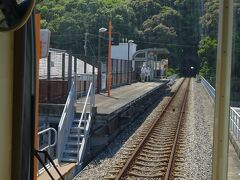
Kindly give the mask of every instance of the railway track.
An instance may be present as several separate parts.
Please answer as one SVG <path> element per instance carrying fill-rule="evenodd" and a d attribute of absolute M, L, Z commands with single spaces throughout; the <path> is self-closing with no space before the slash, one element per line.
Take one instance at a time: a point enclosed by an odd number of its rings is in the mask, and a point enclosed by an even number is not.
<path fill-rule="evenodd" d="M 183 116 L 187 99 L 190 79 L 184 79 L 181 84 L 177 91 L 172 96 L 167 104 L 164 108 L 160 116 L 150 125 L 145 128 L 139 138 L 129 147 L 121 158 L 116 165 L 112 167 L 112 169 L 104 179 L 163 179 L 165 180 L 177 178 L 183 179 L 184 175 L 179 168 L 179 164 L 180 164 L 184 161 L 181 157 L 180 150 L 184 148 L 183 139 L 181 135 L 182 131 L 181 129 L 183 122 Z"/>

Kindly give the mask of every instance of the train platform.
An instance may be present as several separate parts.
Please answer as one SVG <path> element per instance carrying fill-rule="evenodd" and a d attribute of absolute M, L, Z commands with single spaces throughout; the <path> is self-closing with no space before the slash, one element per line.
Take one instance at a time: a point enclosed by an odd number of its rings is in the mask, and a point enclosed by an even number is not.
<path fill-rule="evenodd" d="M 111 92 L 109 98 L 107 93 L 104 93 L 96 94 L 95 98 L 97 110 L 97 114 L 107 115 L 120 110 L 124 107 L 131 103 L 132 103 L 138 100 L 157 89 L 168 81 L 169 80 L 164 80 L 160 82 L 143 82 L 145 83 L 140 82 L 134 83 L 130 85 L 122 86 L 111 90 Z M 82 102 L 85 102 L 85 98 L 82 98 L 77 101 L 76 107 L 76 111 L 80 113 L 83 108 L 83 106 Z"/>
<path fill-rule="evenodd" d="M 54 160 L 54 162 L 56 165 L 61 174 L 63 175 L 64 179 L 71 179 L 72 176 L 75 170 L 74 170 L 76 165 L 74 164 L 76 163 L 66 163 L 59 165 L 57 161 L 58 160 Z M 37 180 L 51 180 L 51 179 L 46 171 L 44 172 L 37 177 Z M 61 179 L 61 178 L 58 174 L 56 170 L 52 167 L 48 169 L 50 170 L 49 171 L 53 177 L 53 178 L 57 180 L 57 179 Z"/>
<path fill-rule="evenodd" d="M 96 102 L 96 109 L 94 114 L 94 118 L 92 122 L 91 130 L 89 140 L 89 153 L 86 157 L 86 162 L 87 162 L 97 155 L 102 150 L 113 141 L 118 134 L 126 127 L 137 118 L 145 111 L 160 99 L 161 94 L 165 93 L 166 90 L 169 89 L 167 84 L 170 80 L 164 80 L 160 82 L 139 82 L 112 89 L 109 98 L 107 93 L 96 94 L 95 100 Z M 77 100 L 76 107 L 76 111 L 80 118 L 81 113 L 83 108 L 83 102 L 85 102 L 85 98 Z"/>

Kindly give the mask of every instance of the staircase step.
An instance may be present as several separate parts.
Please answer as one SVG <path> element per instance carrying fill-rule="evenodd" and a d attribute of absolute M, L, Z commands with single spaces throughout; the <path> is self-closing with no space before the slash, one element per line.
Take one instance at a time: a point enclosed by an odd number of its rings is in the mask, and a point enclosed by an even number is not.
<path fill-rule="evenodd" d="M 77 134 L 69 134 L 68 138 L 69 137 L 74 138 L 78 138 L 78 136 L 81 138 L 85 137 L 84 136 L 84 134 L 81 134 L 80 136 Z"/>
<path fill-rule="evenodd" d="M 68 137 L 68 142 L 73 141 L 75 141 L 77 144 L 78 138 L 78 134 L 69 134 Z M 81 142 L 84 137 L 83 133 L 82 136 L 81 134 L 79 138 L 80 142 Z"/>
<path fill-rule="evenodd" d="M 77 150 L 78 148 L 78 144 L 81 148 L 81 144 L 83 143 L 72 142 L 68 142 L 67 144 L 66 142 L 65 149 L 66 150 Z"/>
<path fill-rule="evenodd" d="M 78 137 L 78 135 L 80 138 L 84 137 L 84 133 L 83 130 L 81 130 L 80 135 L 80 137 L 78 133 L 78 131 L 76 131 L 70 132 L 68 136 L 74 137 Z"/>
<path fill-rule="evenodd" d="M 81 128 L 75 127 L 71 127 L 70 130 L 70 134 L 77 133 L 78 133 L 79 129 L 80 129 L 80 130 L 81 135 L 84 131 L 84 127 L 79 127 Z"/>
<path fill-rule="evenodd" d="M 78 113 L 74 115 L 77 115 L 75 117 L 79 118 L 80 120 L 82 113 Z M 90 114 L 89 110 L 86 114 L 87 119 L 88 118 Z"/>
<path fill-rule="evenodd" d="M 76 119 L 72 121 L 74 122 L 72 123 L 80 123 L 80 119 Z M 84 120 L 83 118 L 82 123 L 83 123 L 89 120 Z"/>
<path fill-rule="evenodd" d="M 73 162 L 73 163 L 77 162 L 77 159 L 73 158 L 62 158 L 62 161 L 65 162 Z"/>
<path fill-rule="evenodd" d="M 63 154 L 64 153 L 73 154 L 77 154 L 77 150 L 64 150 Z"/>
<path fill-rule="evenodd" d="M 75 159 L 76 158 L 77 159 L 78 154 L 76 150 L 75 151 L 71 150 L 65 150 L 63 153 L 63 158 L 71 158 Z"/>
<path fill-rule="evenodd" d="M 79 123 L 73 123 L 72 126 L 73 128 L 77 128 L 79 125 Z M 84 123 L 81 123 L 80 127 L 83 128 L 84 128 Z M 85 124 L 85 126 L 86 126 L 86 125 Z"/>
<path fill-rule="evenodd" d="M 72 142 L 67 142 L 66 145 L 73 146 L 77 146 L 81 144 L 82 143 Z"/>
<path fill-rule="evenodd" d="M 80 119 L 75 119 L 74 121 L 73 119 L 72 126 L 73 127 L 78 127 L 78 126 L 80 123 Z M 84 127 L 85 126 L 83 125 L 88 123 L 88 118 L 87 120 L 83 119 L 81 122 L 81 123 L 80 127 Z"/>
<path fill-rule="evenodd" d="M 83 130 L 84 130 L 84 127 L 79 126 L 81 127 L 77 128 L 79 127 L 71 127 L 70 130 L 78 130 L 79 128 Z"/>

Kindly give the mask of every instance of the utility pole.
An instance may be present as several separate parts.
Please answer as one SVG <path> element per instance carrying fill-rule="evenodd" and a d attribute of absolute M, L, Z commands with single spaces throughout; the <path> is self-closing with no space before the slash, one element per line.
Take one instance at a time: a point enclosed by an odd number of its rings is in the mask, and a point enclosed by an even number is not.
<path fill-rule="evenodd" d="M 95 62 L 96 62 L 95 58 L 92 58 L 92 88 L 93 86 L 92 93 L 92 104 L 95 108 L 95 88 L 96 90 L 95 81 L 96 83 L 95 78 L 95 69 L 96 65 Z"/>
<path fill-rule="evenodd" d="M 110 19 L 109 24 L 109 40 L 108 55 L 108 96 L 110 97 L 111 80 L 111 54 L 112 38 L 112 22 Z"/>
<path fill-rule="evenodd" d="M 128 64 L 127 68 L 128 66 L 127 71 L 127 84 L 131 84 L 130 81 L 130 74 L 129 76 L 130 72 L 129 74 L 130 68 L 130 57 L 129 52 L 130 54 L 129 50 L 130 52 L 130 43 L 128 40 Z"/>
<path fill-rule="evenodd" d="M 84 49 L 85 53 L 84 68 L 84 73 L 86 76 L 86 71 L 87 65 L 86 60 L 87 62 L 87 47 L 88 35 L 88 31 L 86 31 L 85 36 Z M 86 92 L 86 81 L 84 81 L 84 89 Z"/>
<path fill-rule="evenodd" d="M 101 64 L 100 60 L 101 52 L 100 47 L 101 49 L 101 42 L 100 33 L 99 31 L 98 38 L 98 58 L 97 62 L 98 70 L 97 82 L 98 90 L 97 88 L 97 93 L 100 93 L 101 89 L 100 85 L 101 87 Z"/>
<path fill-rule="evenodd" d="M 85 54 L 85 58 L 87 55 L 87 46 L 88 36 L 88 32 L 86 32 L 85 35 L 85 42 L 84 46 Z"/>

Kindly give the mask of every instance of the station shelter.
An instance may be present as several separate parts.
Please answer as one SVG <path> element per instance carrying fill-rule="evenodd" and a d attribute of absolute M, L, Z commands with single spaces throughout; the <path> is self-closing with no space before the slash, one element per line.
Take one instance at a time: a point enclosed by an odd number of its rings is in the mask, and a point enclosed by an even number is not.
<path fill-rule="evenodd" d="M 144 68 L 148 69 L 150 77 L 150 81 L 155 80 L 153 79 L 158 79 L 162 78 L 166 76 L 166 71 L 168 67 L 168 55 L 170 54 L 167 48 L 150 48 L 148 49 L 144 49 L 136 51 L 133 56 L 133 70 L 135 71 L 137 80 L 138 79 L 141 80 L 142 69 Z"/>

